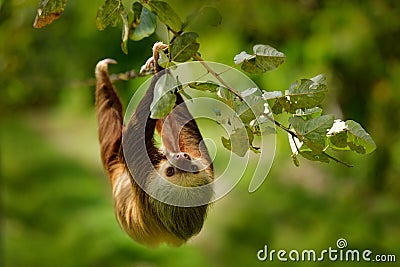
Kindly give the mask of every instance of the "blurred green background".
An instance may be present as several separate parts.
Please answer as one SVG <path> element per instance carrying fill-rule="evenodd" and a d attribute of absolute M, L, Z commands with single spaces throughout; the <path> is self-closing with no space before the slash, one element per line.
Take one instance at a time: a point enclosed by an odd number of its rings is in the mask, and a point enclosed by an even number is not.
<path fill-rule="evenodd" d="M 131 241 L 119 227 L 114 217 L 110 186 L 100 163 L 94 104 L 93 70 L 96 62 L 105 57 L 116 58 L 120 63 L 110 69 L 114 73 L 140 67 L 151 54 L 151 45 L 160 38 L 156 36 L 129 45 L 129 55 L 124 55 L 120 48 L 120 28 L 110 28 L 100 32 L 95 27 L 95 15 L 103 0 L 83 1 L 68 1 L 64 14 L 56 22 L 42 29 L 33 29 L 32 25 L 39 0 L 7 0 L 0 2 L 0 72 L 1 178 L 0 183 L 1 215 L 0 266 L 147 266 L 310 266 L 307 262 L 259 262 L 255 254 L 266 245 L 271 249 L 314 249 L 318 251 L 336 246 L 336 239 L 346 238 L 350 249 L 370 249 L 375 253 L 395 254 L 400 262 L 400 25 L 400 3 L 396 0 L 331 1 L 305 0 L 292 1 L 238 0 L 213 2 L 223 16 L 222 25 L 216 28 L 194 24 L 193 29 L 199 33 L 200 51 L 204 59 L 232 65 L 234 55 L 259 43 L 272 45 L 287 55 L 287 62 L 279 69 L 265 75 L 252 77 L 264 90 L 285 90 L 295 79 L 312 77 L 322 72 L 327 74 L 329 82 L 329 95 L 324 104 L 324 112 L 360 122 L 376 141 L 378 148 L 372 155 L 339 154 L 341 159 L 354 164 L 355 168 L 347 168 L 334 163 L 326 164 L 302 161 L 299 169 L 292 164 L 286 135 L 279 132 L 276 157 L 268 178 L 259 190 L 251 194 L 247 192 L 249 177 L 245 177 L 231 193 L 213 205 L 202 232 L 181 248 L 160 247 L 156 249 L 147 249 Z M 125 104 L 143 79 L 116 83 Z M 183 19 L 200 1 L 173 0 L 169 1 Z M 317 266 L 343 266 L 343 262 L 326 261 L 313 264 Z M 373 266 L 396 266 L 389 263 L 374 263 Z M 360 262 L 356 266 L 368 266 L 372 264 Z"/>

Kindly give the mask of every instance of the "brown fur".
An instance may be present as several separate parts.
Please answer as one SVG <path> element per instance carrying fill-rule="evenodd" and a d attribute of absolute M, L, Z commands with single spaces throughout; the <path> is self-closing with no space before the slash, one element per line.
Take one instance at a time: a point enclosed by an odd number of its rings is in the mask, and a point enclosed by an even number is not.
<path fill-rule="evenodd" d="M 213 168 L 206 147 L 201 142 L 202 138 L 196 123 L 191 116 L 181 96 L 177 94 L 176 107 L 167 120 L 154 120 L 149 117 L 150 105 L 153 99 L 153 89 L 159 75 L 155 74 L 151 86 L 139 104 L 127 127 L 123 126 L 122 106 L 115 90 L 109 79 L 107 64 L 116 62 L 108 59 L 99 62 L 96 67 L 96 103 L 102 162 L 107 173 L 112 187 L 114 200 L 114 207 L 117 219 L 122 228 L 136 241 L 151 246 L 164 242 L 179 246 L 201 230 L 207 211 L 208 204 L 195 207 L 180 207 L 166 204 L 151 197 L 142 188 L 173 198 L 180 197 L 210 199 L 212 194 L 210 190 L 187 194 L 183 189 L 207 184 L 213 180 Z M 194 159 L 199 160 L 208 168 L 197 173 L 178 171 L 169 181 L 185 187 L 181 190 L 175 191 L 156 179 L 159 175 L 157 171 L 163 172 L 165 168 L 169 163 L 165 154 L 156 147 L 154 141 L 154 133 L 156 126 L 162 137 L 164 149 L 168 152 L 186 152 Z M 122 140 L 124 140 L 124 151 L 122 151 Z"/>

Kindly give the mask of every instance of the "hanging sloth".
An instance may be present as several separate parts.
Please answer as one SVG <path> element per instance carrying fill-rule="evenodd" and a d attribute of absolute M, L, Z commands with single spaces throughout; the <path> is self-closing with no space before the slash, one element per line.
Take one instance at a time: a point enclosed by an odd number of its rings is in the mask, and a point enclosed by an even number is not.
<path fill-rule="evenodd" d="M 197 125 L 179 93 L 175 91 L 176 97 L 175 107 L 165 119 L 150 119 L 150 109 L 154 96 L 154 89 L 155 85 L 165 71 L 161 70 L 157 63 L 159 45 L 153 47 L 153 57 L 146 64 L 154 69 L 154 75 L 150 86 L 137 107 L 128 124 L 124 126 L 123 119 L 123 109 L 119 98 L 110 80 L 108 73 L 108 64 L 117 62 L 110 59 L 106 59 L 99 62 L 96 67 L 96 104 L 98 124 L 98 130 L 102 162 L 110 181 L 113 194 L 115 214 L 120 225 L 132 239 L 140 243 L 150 246 L 155 246 L 163 242 L 176 246 L 183 244 L 191 237 L 199 233 L 204 222 L 213 191 L 210 185 L 214 178 L 212 163 Z M 160 148 L 156 147 L 154 137 L 155 131 L 160 135 L 162 143 Z M 201 203 L 198 205 L 179 205 L 175 203 Z"/>

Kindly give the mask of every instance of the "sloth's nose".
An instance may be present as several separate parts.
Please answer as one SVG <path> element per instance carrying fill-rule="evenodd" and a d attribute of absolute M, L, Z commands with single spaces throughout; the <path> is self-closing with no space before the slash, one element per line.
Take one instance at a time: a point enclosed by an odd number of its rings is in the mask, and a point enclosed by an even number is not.
<path fill-rule="evenodd" d="M 192 159 L 189 154 L 181 152 L 182 153 L 177 153 L 173 156 L 172 160 L 174 165 L 180 170 L 185 172 L 198 173 L 199 173 L 199 168 L 195 165 L 193 164 Z"/>
<path fill-rule="evenodd" d="M 189 154 L 185 153 L 177 153 L 175 156 L 176 160 L 186 159 L 187 160 L 191 160 L 191 158 Z"/>

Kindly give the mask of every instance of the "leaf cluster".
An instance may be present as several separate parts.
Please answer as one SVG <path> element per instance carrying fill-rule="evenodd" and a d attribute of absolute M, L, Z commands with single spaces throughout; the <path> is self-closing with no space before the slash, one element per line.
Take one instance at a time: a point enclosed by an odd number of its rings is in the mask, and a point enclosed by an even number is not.
<path fill-rule="evenodd" d="M 328 162 L 332 160 L 350 167 L 350 165 L 332 156 L 329 152 L 350 150 L 362 154 L 368 154 L 375 150 L 376 146 L 372 138 L 357 122 L 350 120 L 344 121 L 337 119 L 332 115 L 323 115 L 321 105 L 327 95 L 327 87 L 326 78 L 322 73 L 310 79 L 301 79 L 292 83 L 287 90 L 269 92 L 255 88 L 249 88 L 239 93 L 232 88 L 216 73 L 203 60 L 198 52 L 200 45 L 197 41 L 198 33 L 186 31 L 187 26 L 196 20 L 202 23 L 207 23 L 212 26 L 218 26 L 221 22 L 221 17 L 218 11 L 214 8 L 207 6 L 193 13 L 187 17 L 186 21 L 182 21 L 173 8 L 166 1 L 146 0 L 135 1 L 129 8 L 125 7 L 122 0 L 105 0 L 98 10 L 96 21 L 97 29 L 102 30 L 109 26 L 122 26 L 122 49 L 126 54 L 128 40 L 138 41 L 151 35 L 156 31 L 157 20 L 164 24 L 172 36 L 168 44 L 168 49 L 159 51 L 158 65 L 166 69 L 182 62 L 193 60 L 200 61 L 207 70 L 216 77 L 219 83 L 209 81 L 193 82 L 186 85 L 180 84 L 179 77 L 174 77 L 167 71 L 165 75 L 160 78 L 155 87 L 154 100 L 151 106 L 151 118 L 164 118 L 174 106 L 176 98 L 173 90 L 177 90 L 188 96 L 184 91 L 186 86 L 196 90 L 207 91 L 215 94 L 235 111 L 242 123 L 241 127 L 236 126 L 229 138 L 221 137 L 222 145 L 239 156 L 243 156 L 250 150 L 258 154 L 259 148 L 253 144 L 255 137 L 276 132 L 270 125 L 271 123 L 288 133 L 289 141 L 292 151 L 294 165 L 299 166 L 298 154 L 311 161 Z M 284 63 L 286 58 L 285 54 L 268 45 L 256 44 L 251 54 L 244 51 L 233 57 L 234 65 L 251 74 L 260 74 L 274 70 Z M 60 16 L 67 0 L 41 0 L 34 26 L 42 27 L 50 23 Z M 289 113 L 289 119 L 285 122 L 279 122 L 274 119 L 274 115 Z M 230 124 L 230 119 L 228 118 L 220 122 Z"/>

